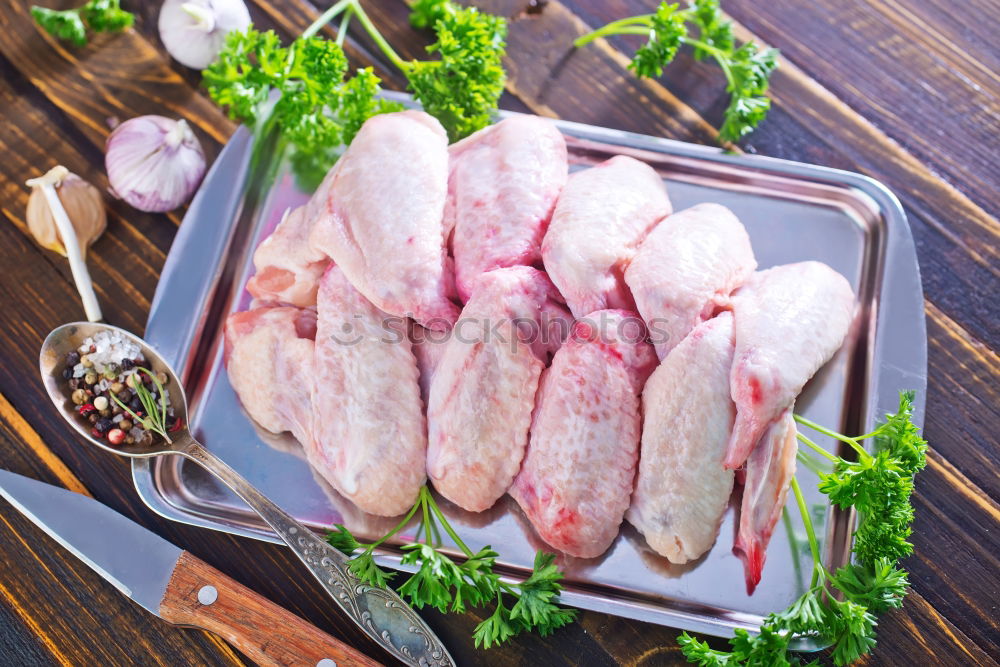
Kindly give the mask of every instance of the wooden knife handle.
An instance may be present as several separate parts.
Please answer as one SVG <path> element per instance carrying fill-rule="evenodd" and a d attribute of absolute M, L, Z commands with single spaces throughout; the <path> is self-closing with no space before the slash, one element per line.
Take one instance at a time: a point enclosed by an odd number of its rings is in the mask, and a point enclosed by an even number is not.
<path fill-rule="evenodd" d="M 183 552 L 176 565 L 160 607 L 160 616 L 171 623 L 199 627 L 217 634 L 262 666 L 320 665 L 324 667 L 343 666 L 375 667 L 381 664 L 329 635 L 242 585 L 187 552 Z"/>

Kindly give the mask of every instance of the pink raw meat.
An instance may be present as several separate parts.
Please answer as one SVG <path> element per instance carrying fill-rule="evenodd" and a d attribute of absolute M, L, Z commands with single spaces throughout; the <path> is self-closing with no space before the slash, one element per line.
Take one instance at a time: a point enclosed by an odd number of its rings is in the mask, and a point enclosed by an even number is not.
<path fill-rule="evenodd" d="M 463 302 L 468 300 L 474 280 L 481 274 L 494 268 L 535 264 L 541 260 L 540 246 L 557 198 L 568 176 L 567 151 L 564 137 L 551 121 L 535 116 L 518 114 L 486 128 L 449 147 L 450 171 L 444 221 L 446 232 L 453 227 L 452 250 L 455 260 L 456 287 Z"/>
<path fill-rule="evenodd" d="M 226 364 L 229 380 L 248 415 L 267 430 L 276 433 L 290 431 L 305 447 L 312 439 L 312 419 L 311 398 L 313 357 L 316 320 L 314 311 L 288 307 L 269 307 L 229 315 L 225 326 Z"/>
<path fill-rule="evenodd" d="M 791 481 L 795 473 L 797 448 L 796 428 L 791 407 L 779 416 L 778 420 L 771 424 L 747 460 L 738 534 L 735 541 L 734 551 L 744 562 L 747 593 L 752 594 L 761 579 L 767 546 L 776 525 L 782 514 Z"/>
<path fill-rule="evenodd" d="M 438 122 L 424 112 L 407 111 L 379 115 L 367 120 L 308 206 L 314 225 L 310 239 L 312 246 L 326 254 L 339 266 L 352 285 L 380 309 L 395 316 L 411 316 L 432 329 L 447 330 L 456 320 L 460 308 L 450 300 L 454 291 L 453 269 L 446 253 L 443 220 L 448 174 L 447 136 Z"/>
<path fill-rule="evenodd" d="M 269 236 L 259 245 L 254 254 L 256 273 L 247 283 L 247 289 L 254 298 L 262 302 L 285 303 L 300 307 L 315 306 L 319 281 L 329 262 L 325 255 L 311 246 L 309 240 L 312 224 L 306 214 L 307 206 L 302 206 L 287 212 L 282 220 Z"/>
<path fill-rule="evenodd" d="M 737 407 L 735 426 L 727 450 L 725 465 L 731 469 L 741 466 L 768 427 L 790 408 L 805 384 L 840 348 L 850 328 L 854 306 L 854 293 L 844 277 L 822 262 L 808 261 L 776 267 L 755 273 L 733 296 L 736 350 L 730 378 L 731 394 Z"/>
<path fill-rule="evenodd" d="M 594 558 L 605 552 L 615 539 L 631 495 L 638 456 L 641 422 L 639 393 L 657 361 L 652 346 L 645 342 L 645 329 L 635 312 L 609 310 L 596 312 L 577 322 L 569 339 L 556 353 L 551 367 L 542 375 L 532 420 L 530 442 L 521 469 L 509 493 L 517 501 L 541 538 L 554 548 L 579 558 Z"/>
<path fill-rule="evenodd" d="M 645 239 L 625 272 L 625 280 L 646 323 L 660 359 L 665 359 L 668 353 L 699 323 L 711 317 L 718 308 L 726 306 L 731 292 L 744 283 L 757 266 L 746 230 L 730 209 L 717 204 L 703 203 L 670 215 L 654 228 Z"/>
<path fill-rule="evenodd" d="M 306 448 L 307 457 L 313 466 L 328 482 L 365 512 L 382 516 L 400 515 L 412 506 L 425 479 L 426 431 L 419 390 L 417 366 L 406 333 L 406 322 L 380 311 L 355 290 L 338 267 L 331 266 L 322 279 L 318 295 L 318 315 L 314 366 L 309 370 L 315 378 L 312 407 L 315 418 L 313 446 Z"/>
<path fill-rule="evenodd" d="M 544 266 L 552 280 L 564 296 L 575 318 L 597 310 L 611 308 L 634 309 L 634 303 L 623 279 L 623 274 L 643 240 L 653 227 L 672 210 L 663 182 L 653 169 L 644 163 L 627 156 L 615 156 L 599 165 L 571 174 L 557 202 L 548 230 L 542 244 Z"/>
<path fill-rule="evenodd" d="M 526 444 L 538 379 L 544 366 L 547 353 L 557 343 L 523 340 L 532 335 L 543 312 L 557 312 L 561 298 L 544 273 L 529 267 L 509 267 L 485 273 L 476 281 L 471 298 L 464 308 L 431 381 L 427 411 L 429 436 L 427 471 L 437 491 L 468 511 L 482 511 L 493 505 L 506 491 L 519 468 Z M 570 317 L 563 311 L 563 321 Z"/>
<path fill-rule="evenodd" d="M 736 411 L 729 393 L 729 375 L 734 351 L 732 315 L 727 312 L 700 324 L 676 346 L 653 373 L 643 391 L 643 429 L 639 468 L 631 506 L 626 517 L 643 535 L 651 548 L 674 563 L 683 564 L 700 557 L 714 545 L 734 484 L 734 472 L 723 467 L 723 459 Z"/>

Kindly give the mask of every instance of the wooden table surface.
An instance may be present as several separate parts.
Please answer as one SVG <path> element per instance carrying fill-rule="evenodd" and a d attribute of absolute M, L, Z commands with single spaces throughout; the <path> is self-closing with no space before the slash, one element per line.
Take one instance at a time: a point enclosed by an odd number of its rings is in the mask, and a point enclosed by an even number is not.
<path fill-rule="evenodd" d="M 885 183 L 902 200 L 915 238 L 924 284 L 929 347 L 929 380 L 925 434 L 932 447 L 927 468 L 917 479 L 914 555 L 906 563 L 914 587 L 903 609 L 883 616 L 872 664 L 994 664 L 1000 653 L 1000 492 L 998 318 L 998 227 L 1000 132 L 1000 11 L 995 0 L 723 0 L 742 38 L 752 37 L 782 49 L 783 59 L 772 83 L 774 109 L 743 150 L 861 172 Z M 213 159 L 235 127 L 199 88 L 200 76 L 168 59 L 156 35 L 157 2 L 125 1 L 139 16 L 134 30 L 73 49 L 40 32 L 30 20 L 27 0 L 0 0 L 0 212 L 0 359 L 0 467 L 92 495 L 327 631 L 382 659 L 388 659 L 335 610 L 283 548 L 174 524 L 155 516 L 136 498 L 126 461 L 91 451 L 56 417 L 37 377 L 37 351 L 46 332 L 63 322 L 85 318 L 65 260 L 36 246 L 25 229 L 26 179 L 59 164 L 104 188 L 103 149 L 110 117 L 161 114 L 189 119 Z M 654 0 L 551 0 L 528 12 L 529 0 L 487 0 L 475 4 L 511 18 L 506 108 L 711 145 L 726 102 L 719 70 L 682 54 L 660 81 L 638 81 L 624 70 L 635 41 L 615 39 L 566 56 L 572 38 L 615 18 L 648 11 Z M 239 664 L 245 660 L 220 639 L 196 630 L 177 629 L 145 613 L 0 500 L 0 664 Z M 591 613 L 548 639 L 528 637 L 487 653 L 473 651 L 469 635 L 479 617 L 427 615 L 461 664 L 670 664 L 682 662 L 672 629 Z M 88 261 L 107 320 L 141 334 L 162 265 L 183 214 L 147 215 L 109 198 L 109 228 L 93 249 Z M 365 7 L 403 55 L 419 53 L 430 35 L 409 28 L 404 0 L 367 0 Z M 318 10 L 307 0 L 250 2 L 254 22 L 290 39 L 311 22 Z M 355 63 L 374 64 L 390 89 L 405 85 L 362 40 L 348 42 Z M 44 4 L 65 7 L 79 2 L 52 0 Z"/>

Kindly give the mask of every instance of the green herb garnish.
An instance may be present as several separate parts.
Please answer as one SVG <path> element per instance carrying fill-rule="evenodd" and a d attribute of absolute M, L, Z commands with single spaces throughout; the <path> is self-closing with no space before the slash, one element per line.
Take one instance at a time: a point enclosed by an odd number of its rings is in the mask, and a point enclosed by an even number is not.
<path fill-rule="evenodd" d="M 833 646 L 832 657 L 835 664 L 844 666 L 870 651 L 875 645 L 876 615 L 902 605 L 908 587 L 907 574 L 897 564 L 913 550 L 907 541 L 914 510 L 910 502 L 914 475 L 926 465 L 927 444 L 912 421 L 913 392 L 903 392 L 897 413 L 888 415 L 885 422 L 873 432 L 857 438 L 846 437 L 796 415 L 797 422 L 849 445 L 857 455 L 857 461 L 850 461 L 830 453 L 800 433 L 799 440 L 833 463 L 833 472 L 820 472 L 819 489 L 841 508 L 853 507 L 859 515 L 853 550 L 855 561 L 832 573 L 823 566 L 815 532 L 797 479 L 792 484 L 814 561 L 809 589 L 787 609 L 768 615 L 758 636 L 736 629 L 729 652 L 717 650 L 683 632 L 678 640 L 689 661 L 702 666 L 761 665 L 799 665 L 798 659 L 787 652 L 793 637 L 808 637 Z M 868 453 L 860 443 L 868 439 L 874 439 L 874 453 Z"/>
<path fill-rule="evenodd" d="M 401 104 L 381 99 L 380 81 L 371 68 L 360 69 L 353 77 L 347 78 L 348 64 L 341 45 L 353 16 L 392 63 L 408 78 L 410 90 L 428 113 L 438 118 L 453 141 L 490 124 L 505 80 L 501 63 L 507 26 L 503 19 L 471 9 L 460 9 L 447 2 L 428 3 L 414 11 L 414 21 L 430 20 L 433 12 L 437 40 L 427 51 L 440 54 L 438 59 L 408 61 L 399 56 L 373 24 L 357 0 L 341 0 L 328 9 L 290 46 L 284 47 L 274 32 L 245 31 L 230 33 L 219 58 L 202 73 L 210 97 L 232 116 L 263 134 L 265 128 L 276 127 L 292 150 L 291 162 L 304 187 L 316 186 L 336 159 L 342 147 L 349 144 L 364 121 L 374 115 L 403 109 Z M 315 36 L 323 26 L 339 16 L 340 20 L 336 42 Z"/>
<path fill-rule="evenodd" d="M 494 613 L 477 626 L 473 634 L 476 646 L 488 648 L 526 631 L 534 631 L 544 636 L 574 620 L 577 612 L 557 606 L 563 573 L 554 565 L 554 555 L 539 551 L 536 555 L 532 574 L 520 584 L 508 584 L 493 570 L 498 553 L 487 546 L 474 552 L 464 543 L 447 521 L 426 485 L 421 488 L 417 501 L 398 525 L 374 543 L 362 544 L 343 526 L 338 524 L 327 536 L 328 542 L 351 558 L 347 566 L 358 578 L 374 586 L 384 586 L 396 575 L 381 569 L 374 561 L 374 550 L 401 531 L 419 511 L 422 520 L 417 532 L 425 540 L 402 545 L 402 563 L 420 566 L 399 588 L 399 593 L 418 609 L 428 605 L 442 612 L 464 613 L 468 608 L 497 604 Z M 442 528 L 461 551 L 464 559 L 460 564 L 437 549 Z"/>
<path fill-rule="evenodd" d="M 116 396 L 113 392 L 109 392 L 115 403 L 131 416 L 137 425 L 141 425 L 145 430 L 154 432 L 162 436 L 168 444 L 172 443 L 166 426 L 167 416 L 167 404 L 163 386 L 157 377 L 149 370 L 138 366 L 133 376 L 132 388 L 142 405 L 145 416 L 141 416 L 132 410 Z M 146 373 L 154 383 L 159 399 L 159 405 L 142 380 L 139 373 Z"/>
<path fill-rule="evenodd" d="M 135 15 L 120 8 L 120 0 L 90 0 L 79 8 L 64 10 L 54 10 L 38 6 L 32 6 L 30 11 L 36 22 L 48 32 L 59 39 L 66 40 L 79 47 L 87 44 L 87 29 L 97 32 L 119 32 L 133 25 Z"/>
<path fill-rule="evenodd" d="M 628 68 L 641 77 L 658 77 L 673 59 L 682 43 L 693 47 L 695 59 L 713 58 L 725 73 L 730 99 L 718 137 L 724 142 L 734 142 L 753 131 L 770 110 L 770 100 L 766 95 L 771 74 L 777 66 L 778 50 L 771 48 L 761 50 L 752 40 L 735 49 L 731 22 L 723 18 L 718 0 L 695 0 L 684 10 L 676 3 L 661 2 L 656 12 L 617 20 L 574 41 L 576 47 L 584 46 L 597 38 L 620 34 L 648 35 L 648 42 L 638 49 Z M 689 24 L 697 28 L 697 37 L 689 34 Z"/>

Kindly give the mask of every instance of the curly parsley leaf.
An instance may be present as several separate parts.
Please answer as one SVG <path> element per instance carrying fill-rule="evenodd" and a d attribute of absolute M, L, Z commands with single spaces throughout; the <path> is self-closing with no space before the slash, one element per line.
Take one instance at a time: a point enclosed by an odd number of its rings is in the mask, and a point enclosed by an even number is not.
<path fill-rule="evenodd" d="M 484 13 L 474 8 L 464 8 L 446 14 L 434 24 L 438 39 L 426 49 L 430 53 L 441 56 L 435 60 L 407 62 L 402 68 L 409 82 L 408 87 L 427 112 L 436 117 L 446 129 L 450 139 L 454 141 L 488 125 L 491 121 L 504 87 L 505 75 L 501 60 L 505 51 L 507 24 L 503 18 Z"/>
<path fill-rule="evenodd" d="M 373 549 L 401 530 L 420 512 L 425 529 L 417 532 L 427 536 L 428 542 L 415 541 L 402 545 L 402 564 L 418 567 L 399 589 L 399 593 L 416 608 L 430 606 L 444 613 L 462 613 L 473 607 L 483 607 L 495 601 L 497 606 L 493 613 L 477 626 L 473 634 L 476 645 L 489 648 L 523 632 L 534 631 L 544 636 L 571 622 L 576 616 L 575 610 L 563 609 L 557 605 L 563 574 L 554 563 L 554 554 L 537 553 L 531 575 L 521 584 L 506 584 L 494 570 L 498 553 L 487 545 L 475 553 L 465 545 L 448 523 L 429 490 L 425 486 L 420 493 L 416 504 L 395 528 L 374 544 L 361 544 L 340 524 L 326 536 L 329 542 L 348 555 L 361 551 L 348 562 L 353 573 L 366 582 L 384 586 L 388 576 L 374 564 Z M 464 559 L 460 563 L 430 544 L 430 536 L 439 534 L 437 523 L 456 543 Z"/>
<path fill-rule="evenodd" d="M 365 120 L 374 115 L 402 109 L 402 105 L 380 98 L 379 78 L 369 68 L 358 70 L 354 77 L 347 79 L 348 63 L 341 46 L 321 37 L 303 37 L 284 48 L 274 31 L 260 32 L 251 27 L 244 31 L 230 32 L 218 59 L 203 72 L 203 80 L 210 97 L 219 105 L 227 108 L 230 116 L 259 131 L 265 123 L 277 127 L 290 146 L 292 168 L 304 188 L 315 188 L 337 157 L 342 147 L 350 143 Z"/>
<path fill-rule="evenodd" d="M 78 47 L 87 44 L 87 29 L 97 32 L 118 32 L 132 26 L 134 21 L 134 15 L 120 8 L 120 0 L 90 0 L 80 8 L 65 10 L 55 10 L 33 5 L 30 10 L 35 22 L 56 38 L 67 41 Z"/>
<path fill-rule="evenodd" d="M 735 49 L 732 24 L 722 15 L 718 0 L 695 0 L 682 10 L 678 3 L 661 2 L 654 13 L 620 19 L 577 39 L 574 43 L 578 48 L 600 37 L 618 34 L 646 35 L 648 40 L 636 52 L 628 68 L 641 77 L 658 77 L 675 58 L 679 47 L 685 44 L 693 47 L 695 59 L 713 58 L 725 74 L 730 101 L 725 111 L 719 134 L 720 141 L 734 142 L 753 131 L 766 116 L 770 108 L 770 100 L 766 95 L 770 77 L 777 65 L 778 50 L 761 48 L 751 41 Z"/>
<path fill-rule="evenodd" d="M 434 27 L 438 21 L 453 13 L 456 8 L 454 4 L 448 0 L 417 0 L 410 6 L 410 11 L 409 20 L 412 26 L 419 29 L 424 29 Z"/>

